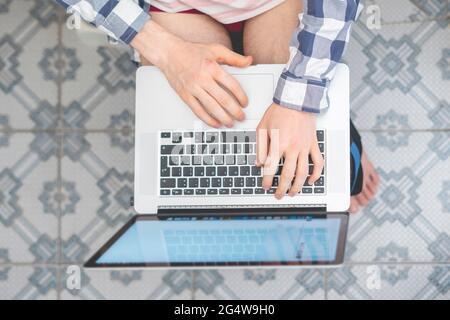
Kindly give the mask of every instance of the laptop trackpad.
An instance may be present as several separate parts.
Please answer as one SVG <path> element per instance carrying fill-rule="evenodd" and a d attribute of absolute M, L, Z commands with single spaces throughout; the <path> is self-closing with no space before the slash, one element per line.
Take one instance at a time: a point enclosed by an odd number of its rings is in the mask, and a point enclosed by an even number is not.
<path fill-rule="evenodd" d="M 249 99 L 249 104 L 244 110 L 247 120 L 260 120 L 268 106 L 272 103 L 273 96 L 274 90 L 274 78 L 272 74 L 253 74 L 249 75 L 243 74 L 233 75 L 240 83 L 243 89 L 247 95 Z"/>

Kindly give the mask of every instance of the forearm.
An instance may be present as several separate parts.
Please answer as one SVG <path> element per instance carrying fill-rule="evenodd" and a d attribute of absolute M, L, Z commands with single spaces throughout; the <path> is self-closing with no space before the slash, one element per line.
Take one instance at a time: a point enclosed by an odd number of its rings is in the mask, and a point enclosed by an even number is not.
<path fill-rule="evenodd" d="M 167 63 L 168 53 L 170 51 L 176 50 L 176 47 L 182 40 L 166 30 L 155 22 L 151 20 L 149 20 L 129 44 L 135 49 L 146 59 L 153 65 L 160 66 Z"/>

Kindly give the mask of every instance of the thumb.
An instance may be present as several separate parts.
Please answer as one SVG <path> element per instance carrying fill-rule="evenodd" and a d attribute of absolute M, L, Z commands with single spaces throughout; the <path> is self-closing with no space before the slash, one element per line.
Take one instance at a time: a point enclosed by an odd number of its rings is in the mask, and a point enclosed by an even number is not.
<path fill-rule="evenodd" d="M 226 47 L 222 45 L 212 45 L 212 49 L 215 59 L 219 63 L 226 64 L 231 66 L 240 67 L 246 67 L 252 64 L 252 56 L 244 56 L 234 52 Z"/>

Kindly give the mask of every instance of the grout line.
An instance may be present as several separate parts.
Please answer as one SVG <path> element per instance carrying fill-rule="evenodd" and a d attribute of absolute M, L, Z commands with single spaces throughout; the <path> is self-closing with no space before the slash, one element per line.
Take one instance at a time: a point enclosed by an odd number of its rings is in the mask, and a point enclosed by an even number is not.
<path fill-rule="evenodd" d="M 324 270 L 324 300 L 328 300 L 328 282 L 329 270 L 325 269 L 327 270 Z"/>

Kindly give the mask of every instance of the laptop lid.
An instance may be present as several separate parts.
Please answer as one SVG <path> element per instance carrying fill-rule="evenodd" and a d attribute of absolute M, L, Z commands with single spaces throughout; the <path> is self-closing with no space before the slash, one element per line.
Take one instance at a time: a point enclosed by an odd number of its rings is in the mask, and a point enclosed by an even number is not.
<path fill-rule="evenodd" d="M 86 264 L 86 268 L 134 268 L 151 267 L 155 268 L 238 267 L 281 267 L 338 265 L 343 262 L 348 224 L 348 213 L 329 213 L 325 215 L 281 213 L 274 215 L 264 215 L 190 216 L 160 219 L 156 216 L 144 215 L 134 217 L 95 254 Z"/>

